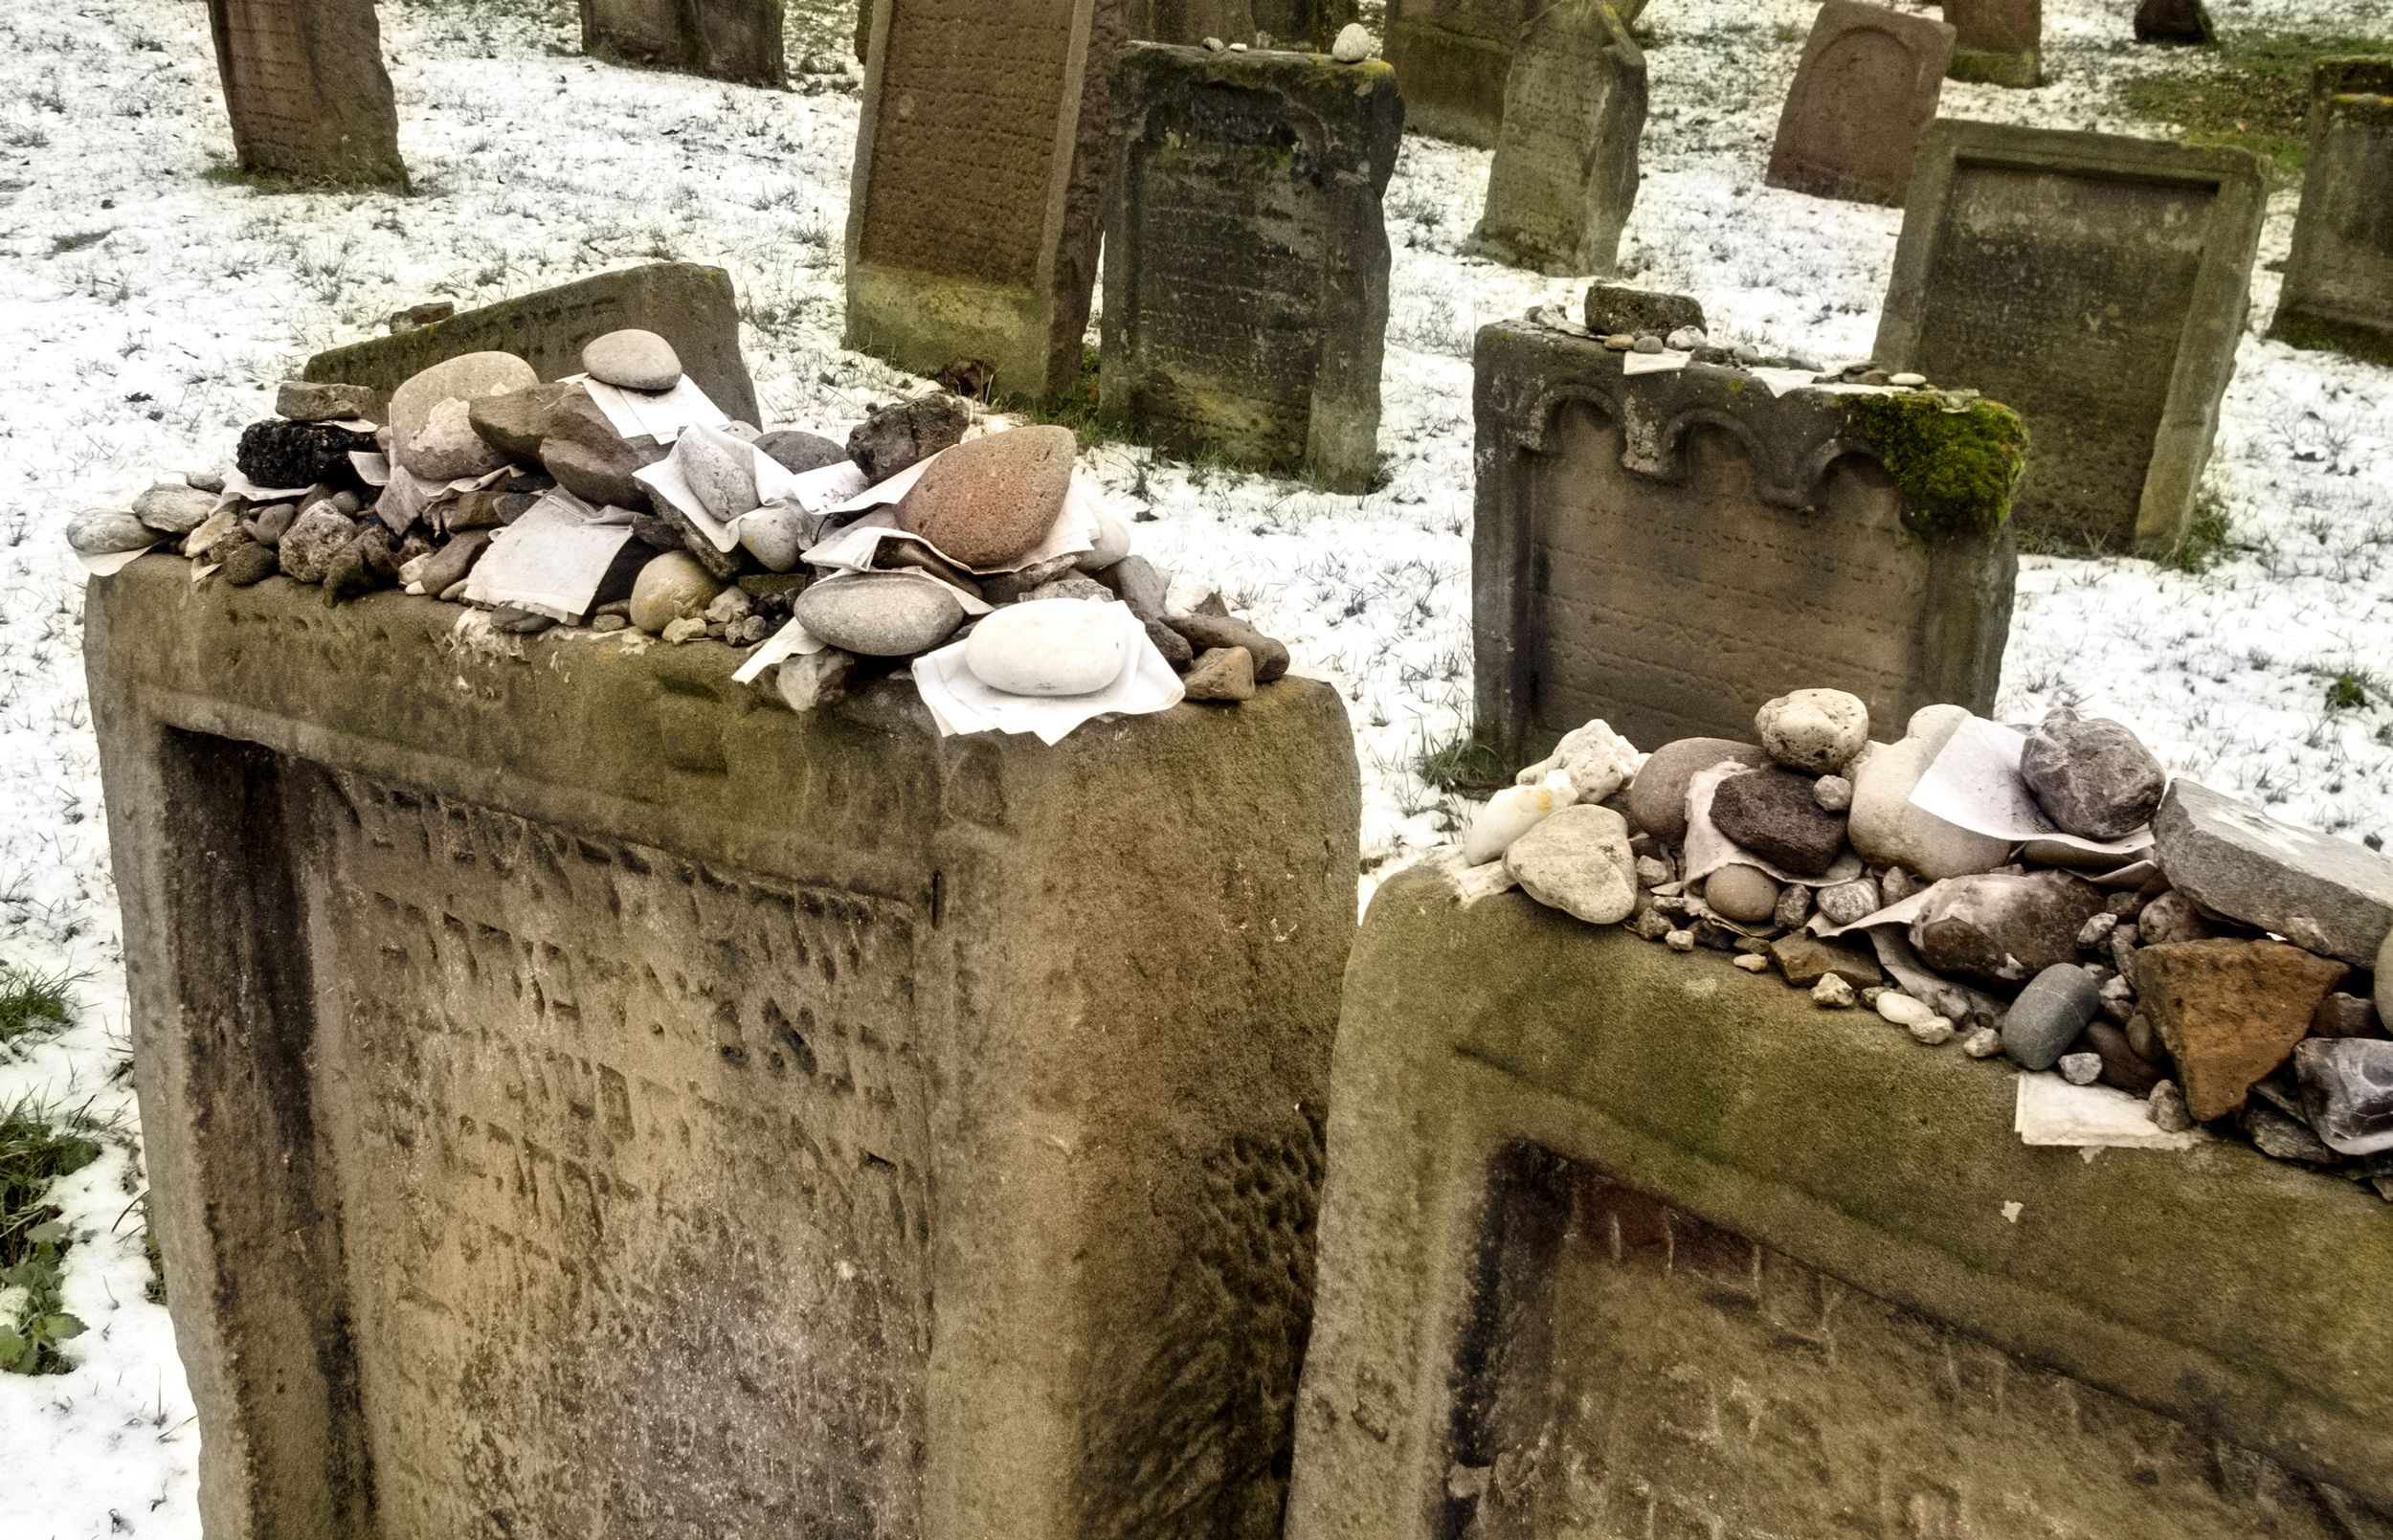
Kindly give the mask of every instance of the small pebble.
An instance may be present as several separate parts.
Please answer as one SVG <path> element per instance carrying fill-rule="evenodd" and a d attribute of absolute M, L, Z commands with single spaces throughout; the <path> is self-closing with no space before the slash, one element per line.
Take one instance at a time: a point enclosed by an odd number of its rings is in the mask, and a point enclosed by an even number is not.
<path fill-rule="evenodd" d="M 1982 1060 L 1998 1056 L 2002 1051 L 2002 1039 L 1998 1031 L 1990 1027 L 1977 1027 L 1962 1039 L 1961 1050 L 1970 1058 Z"/>
<path fill-rule="evenodd" d="M 2079 1052 L 2062 1056 L 2057 1065 L 2064 1078 L 2070 1083 L 2078 1085 L 2090 1085 L 2099 1078 L 2102 1066 L 2101 1059 L 2096 1053 Z"/>
<path fill-rule="evenodd" d="M 1893 990 L 1881 992 L 1874 1002 L 1875 1009 L 1882 1017 L 1894 1024 L 1909 1027 L 1940 1018 L 1935 1011 L 1924 1002 L 1910 995 Z"/>
<path fill-rule="evenodd" d="M 1638 881 L 1643 885 L 1652 889 L 1673 881 L 1673 869 L 1668 862 L 1650 856 L 1641 856 L 1636 859 L 1635 868 Z"/>
<path fill-rule="evenodd" d="M 1890 374 L 1888 383 L 1902 387 L 1920 387 L 1927 383 L 1926 377 L 1920 373 L 1906 371 Z"/>
<path fill-rule="evenodd" d="M 1892 865 L 1884 874 L 1881 882 L 1884 904 L 1890 905 L 1899 903 L 1919 891 L 1921 885 L 1907 869 Z"/>
<path fill-rule="evenodd" d="M 1815 1004 L 1824 1008 L 1843 1009 L 1853 1007 L 1856 1000 L 1855 991 L 1849 982 L 1837 974 L 1832 973 L 1822 976 L 1810 992 Z"/>
<path fill-rule="evenodd" d="M 1203 39 L 1203 47 L 1209 51 L 1218 53 L 1225 50 L 1226 45 L 1222 38 L 1215 36 L 1208 36 Z"/>
<path fill-rule="evenodd" d="M 1760 973 L 1769 971 L 1771 964 L 1770 960 L 1766 955 L 1751 953 L 1742 953 L 1733 959 L 1733 966 L 1750 973 Z"/>
<path fill-rule="evenodd" d="M 1823 810 L 1830 812 L 1844 812 L 1850 808 L 1853 792 L 1853 783 L 1845 776 L 1832 774 L 1820 777 L 1813 785 L 1814 801 Z"/>
<path fill-rule="evenodd" d="M 2091 916 L 2081 928 L 2075 941 L 2080 949 L 2091 950 L 2107 949 L 2113 933 L 2119 927 L 2121 918 L 2118 914 L 2108 911 Z"/>
<path fill-rule="evenodd" d="M 1635 338 L 1632 350 L 1644 354 L 1658 354 L 1666 350 L 1663 338 L 1645 333 Z"/>
<path fill-rule="evenodd" d="M 2164 1132 L 2184 1132 L 2193 1127 L 2193 1120 L 2181 1091 L 2173 1081 L 2163 1080 L 2155 1085 L 2148 1098 L 2148 1104 L 2155 1123 Z"/>
<path fill-rule="evenodd" d="M 1939 1046 L 1948 1041 L 1956 1035 L 1952 1021 L 1938 1015 L 1926 1021 L 1910 1025 L 1907 1029 L 1914 1039 L 1925 1046 Z"/>
<path fill-rule="evenodd" d="M 1772 917 L 1774 923 L 1782 929 L 1793 930 L 1801 926 L 1809 917 L 1813 904 L 1812 889 L 1800 883 L 1790 883 L 1782 890 Z"/>
<path fill-rule="evenodd" d="M 1675 927 L 1658 908 L 1648 907 L 1640 911 L 1630 923 L 1630 928 L 1644 939 L 1650 941 L 1664 941 Z"/>
<path fill-rule="evenodd" d="M 706 636 L 707 622 L 697 616 L 689 616 L 675 619 L 662 627 L 661 637 L 667 643 L 677 644 L 703 638 Z"/>
<path fill-rule="evenodd" d="M 1627 351 L 1634 348 L 1637 339 L 1631 334 L 1609 334 L 1601 339 L 1602 346 L 1610 351 Z"/>
<path fill-rule="evenodd" d="M 602 614 L 595 616 L 590 623 L 590 629 L 598 634 L 608 634 L 628 629 L 629 620 L 622 614 Z"/>
<path fill-rule="evenodd" d="M 1331 57 L 1339 63 L 1361 63 L 1372 56 L 1373 47 L 1371 33 L 1358 22 L 1346 25 L 1335 37 L 1331 50 Z"/>
<path fill-rule="evenodd" d="M 1706 345 L 1707 337 L 1702 329 L 1691 326 L 1683 326 L 1668 333 L 1667 345 L 1670 349 L 1678 351 L 1690 351 Z"/>
<path fill-rule="evenodd" d="M 1672 929 L 1666 933 L 1664 939 L 1670 949 L 1681 952 L 1690 952 L 1696 945 L 1694 933 L 1687 929 Z"/>
<path fill-rule="evenodd" d="M 1734 348 L 1733 355 L 1738 363 L 1749 366 L 1759 363 L 1765 355 L 1759 347 L 1752 344 L 1741 344 Z"/>

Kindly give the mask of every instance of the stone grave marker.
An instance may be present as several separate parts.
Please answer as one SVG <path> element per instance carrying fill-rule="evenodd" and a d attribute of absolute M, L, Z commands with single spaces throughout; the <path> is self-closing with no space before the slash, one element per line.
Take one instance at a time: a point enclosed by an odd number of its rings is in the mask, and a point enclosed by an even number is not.
<path fill-rule="evenodd" d="M 2016 408 L 2026 420 L 2033 445 L 2015 508 L 2023 531 L 2105 549 L 2165 553 L 2181 538 L 2214 437 L 2219 408 L 2244 327 L 2249 277 L 2265 210 L 2265 169 L 2249 151 L 2198 148 L 2111 136 L 1951 122 L 1936 124 L 1923 145 L 1875 346 L 1881 367 L 1975 386 Z"/>
<path fill-rule="evenodd" d="M 1493 146 L 1501 124 L 1513 50 L 1523 31 L 1551 0 L 1387 0 L 1384 24 L 1385 56 L 1397 72 L 1410 128 L 1441 138 L 1481 146 Z"/>
<path fill-rule="evenodd" d="M 2393 57 L 2329 60 L 2316 69 L 2310 127 L 2310 155 L 2290 257 L 2270 335 L 2298 346 L 2335 348 L 2380 363 L 2393 364 Z"/>
<path fill-rule="evenodd" d="M 302 372 L 304 380 L 363 385 L 386 395 L 411 376 L 448 358 L 483 350 L 508 351 L 527 361 L 544 381 L 579 373 L 581 349 L 592 338 L 622 328 L 655 331 L 672 345 L 687 374 L 730 416 L 761 427 L 753 387 L 740 352 L 738 313 L 729 276 L 720 269 L 682 263 L 659 263 L 611 272 L 447 317 L 398 334 L 331 348 L 309 359 Z"/>
<path fill-rule="evenodd" d="M 2212 23 L 2203 0 L 2140 0 L 2134 17 L 2133 31 L 2136 41 L 2187 46 L 2206 46 L 2214 41 Z"/>
<path fill-rule="evenodd" d="M 1955 414 L 1928 393 L 1800 388 L 1775 397 L 1760 376 L 1701 362 L 1678 371 L 1626 375 L 1621 355 L 1547 313 L 1481 330 L 1474 361 L 1477 495 L 1472 554 L 1476 714 L 1482 739 L 1521 763 L 1541 755 L 1559 734 L 1599 716 L 1643 748 L 1688 736 L 1745 737 L 1761 703 L 1793 689 L 1823 684 L 1861 696 L 1875 721 L 1901 724 L 1919 706 L 1948 701 L 1990 707 L 2007 635 L 2016 562 L 2002 506 L 2020 454 L 2018 418 L 1987 402 Z M 1945 496 L 1931 480 L 1977 489 L 1968 499 Z"/>
<path fill-rule="evenodd" d="M 1133 0 L 1129 35 L 1135 39 L 1198 46 L 1209 37 L 1227 42 L 1252 43 L 1258 28 L 1250 0 Z"/>
<path fill-rule="evenodd" d="M 1214 449 L 1243 464 L 1297 470 L 1342 489 L 1362 490 L 1375 475 L 1390 257 L 1380 199 L 1394 167 L 1404 116 L 1392 69 L 1380 60 L 1342 65 L 1319 55 L 1254 51 L 1241 54 L 1145 43 L 1126 50 L 1116 64 L 1100 377 L 1102 409 L 1179 454 Z"/>
<path fill-rule="evenodd" d="M 1449 873 L 1418 866 L 1380 886 L 1354 949 L 1334 1055 L 1319 1289 L 1302 1385 L 1286 1540 L 1553 1540 L 1556 1537 L 2114 1537 L 2118 1540 L 2338 1540 L 2393 1529 L 2393 1319 L 2382 1306 L 2393 1233 L 2376 1194 L 2221 1140 L 2169 1152 L 2027 1147 L 2012 1132 L 2019 1076 L 1952 1052 L 1924 1053 L 1868 1012 L 1825 1011 L 1778 979 L 1742 974 L 1719 952 L 1674 953 L 1616 926 L 1587 926 L 1515 891 L 1472 899 Z"/>
<path fill-rule="evenodd" d="M 1943 0 L 1943 17 L 1956 31 L 1954 52 L 1948 72 L 1950 78 L 2024 89 L 2042 84 L 2041 56 L 2042 0 Z"/>
<path fill-rule="evenodd" d="M 874 37 L 856 151 L 847 237 L 846 345 L 927 375 L 964 360 L 988 365 L 999 397 L 1061 398 L 1078 383 L 1096 266 L 1103 199 L 1108 64 L 1129 33 L 1130 0 L 876 0 Z"/>
<path fill-rule="evenodd" d="M 374 0 L 209 0 L 209 18 L 238 164 L 245 170 L 307 182 L 408 190 L 408 179 L 396 142 L 396 115 L 392 89 L 382 59 Z"/>
<path fill-rule="evenodd" d="M 593 56 L 748 83 L 774 86 L 787 85 L 782 0 L 578 0 L 584 50 Z"/>
<path fill-rule="evenodd" d="M 387 591 L 332 610 L 280 579 L 190 602 L 182 564 L 155 559 L 92 589 L 86 648 L 121 893 L 153 1215 L 199 1420 L 201 1526 L 211 1537 L 639 1536 L 1206 1536 L 1277 1540 L 1309 1293 L 1328 1056 L 1353 924 L 1358 795 L 1353 736 L 1334 690 L 1291 677 L 1224 717 L 1199 704 L 1085 729 L 1052 749 L 1024 735 L 941 740 L 909 686 L 889 680 L 804 716 L 730 677 L 738 656 L 717 645 L 637 652 L 535 638 L 480 651 L 455 644 L 455 608 Z M 1159 807 L 1169 815 L 1107 820 L 1105 859 L 1087 861 L 1091 809 Z"/>
<path fill-rule="evenodd" d="M 1560 0 L 1532 23 L 1513 57 L 1483 215 L 1472 239 L 1473 250 L 1503 262 L 1554 275 L 1609 274 L 1615 270 L 1620 239 L 1639 189 L 1639 147 L 1647 103 L 1644 57 L 1611 7 L 1599 0 Z"/>
<path fill-rule="evenodd" d="M 1249 0 L 1253 20 L 1259 33 L 1271 37 L 1278 46 L 1327 52 L 1344 27 L 1357 19 L 1359 9 L 1358 0 Z"/>
<path fill-rule="evenodd" d="M 1935 118 L 1956 34 L 1952 25 L 1857 0 L 1826 0 L 1816 17 L 1780 117 L 1766 176 L 1769 185 L 1824 197 L 1888 205 L 1903 203 L 1922 134 Z"/>

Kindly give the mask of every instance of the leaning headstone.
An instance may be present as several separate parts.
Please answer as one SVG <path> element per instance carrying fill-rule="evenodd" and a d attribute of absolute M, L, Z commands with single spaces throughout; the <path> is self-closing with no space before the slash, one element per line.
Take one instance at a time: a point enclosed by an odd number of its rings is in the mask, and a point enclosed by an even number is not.
<path fill-rule="evenodd" d="M 999 397 L 1061 398 L 1077 384 L 1097 264 L 1104 185 L 1108 65 L 1127 36 L 1130 0 L 876 0 L 874 38 L 856 151 L 846 242 L 846 344 L 928 376 L 962 361 L 984 366 Z"/>
<path fill-rule="evenodd" d="M 2393 1530 L 2393 1224 L 2368 1187 L 2302 1171 L 2228 1141 L 2179 1137 L 2189 1149 L 2102 1151 L 2028 1146 L 2013 1131 L 2024 1078 L 1998 1064 L 1920 1051 L 1871 1012 L 1821 1010 L 1806 992 L 1739 971 L 1722 952 L 1675 953 L 1617 926 L 1587 926 L 1517 892 L 1477 897 L 1452 874 L 1419 867 L 1381 885 L 1354 947 L 1334 1055 L 1318 1290 L 1301 1393 L 1286 1540 L 1525 1540 L 1559 1536 L 1948 1540 L 2073 1536 L 2149 1540 L 2339 1540 Z M 2104 1107 L 2167 1142 L 2133 1101 L 2104 1090 Z"/>
<path fill-rule="evenodd" d="M 408 181 L 396 140 L 396 113 L 391 81 L 382 61 L 374 0 L 209 0 L 209 18 L 239 167 L 244 170 L 302 181 L 407 190 Z"/>
<path fill-rule="evenodd" d="M 2103 135 L 1949 122 L 1937 123 L 1923 145 L 1876 343 L 1878 365 L 1972 384 L 2019 410 L 2034 442 L 2015 509 L 2023 532 L 2069 544 L 2159 555 L 2176 547 L 2187 525 L 2244 326 L 2249 277 L 2265 211 L 2265 167 L 2248 150 L 2185 146 Z"/>
<path fill-rule="evenodd" d="M 1599 716 L 1643 748 L 1684 737 L 1747 738 L 1757 707 L 1793 689 L 1825 684 L 1860 696 L 1874 721 L 1900 724 L 1921 706 L 1946 701 L 1991 707 L 2008 628 L 2016 562 L 2004 514 L 2023 448 L 2018 419 L 2003 407 L 1928 392 L 1814 388 L 1710 363 L 1631 375 L 1624 359 L 1551 311 L 1480 331 L 1475 361 L 1477 496 L 1472 564 L 1477 720 L 1483 740 L 1519 763 L 1539 757 L 1560 734 Z"/>
<path fill-rule="evenodd" d="M 902 677 L 801 716 L 732 676 L 737 655 L 709 645 L 637 653 L 540 637 L 459 642 L 454 607 L 389 592 L 330 610 L 285 582 L 190 597 L 181 564 L 157 559 L 91 591 L 87 654 L 120 889 L 153 1216 L 199 1422 L 203 1530 L 222 1537 L 882 1536 L 896 1540 L 1184 1534 L 1277 1540 L 1308 1300 L 1329 1051 L 1353 922 L 1358 803 L 1353 735 L 1335 690 L 1293 677 L 1259 689 L 1232 719 L 1196 704 L 1085 729 L 1052 748 L 1024 734 L 942 739 Z"/>
<path fill-rule="evenodd" d="M 751 381 L 740 353 L 738 314 L 729 276 L 720 269 L 682 263 L 660 263 L 612 272 L 454 315 L 397 334 L 331 349 L 309 358 L 302 375 L 306 380 L 362 385 L 385 396 L 415 373 L 446 359 L 472 352 L 500 351 L 522 357 L 546 381 L 582 372 L 581 350 L 587 343 L 609 332 L 634 328 L 657 333 L 670 343 L 684 371 L 727 414 L 762 427 Z"/>
<path fill-rule="evenodd" d="M 1644 56 L 1605 0 L 1561 0 L 1532 23 L 1513 58 L 1483 216 L 1472 240 L 1473 250 L 1502 262 L 1556 275 L 1610 274 L 1616 266 L 1620 237 L 1639 190 L 1639 145 L 1648 105 Z"/>
<path fill-rule="evenodd" d="M 1826 0 L 1816 17 L 1782 110 L 1765 177 L 1769 185 L 1823 197 L 1897 206 L 1904 200 L 1922 135 L 1935 118 L 1957 31 L 1950 24 L 1856 0 Z"/>
<path fill-rule="evenodd" d="M 579 0 L 584 52 L 596 56 L 754 84 L 776 86 L 787 85 L 781 0 Z"/>
<path fill-rule="evenodd" d="M 2316 68 L 2309 134 L 2310 155 L 2290 257 L 2270 335 L 2298 346 L 2334 348 L 2380 363 L 2393 364 L 2393 57 L 2329 60 Z"/>
<path fill-rule="evenodd" d="M 2134 18 L 2134 34 L 2137 41 L 2188 46 L 2203 46 L 2214 42 L 2213 29 L 2203 0 L 2140 0 Z"/>
<path fill-rule="evenodd" d="M 1404 109 L 1386 63 L 1338 64 L 1320 55 L 1140 45 L 1126 50 L 1114 67 L 1115 127 L 1106 236 L 1100 385 L 1102 410 L 1178 454 L 1214 450 L 1240 463 L 1301 473 L 1338 489 L 1362 490 L 1375 475 L 1390 258 L 1380 202 L 1399 146 Z"/>
<path fill-rule="evenodd" d="M 1948 70 L 1949 78 L 2020 88 L 2041 85 L 2041 0 L 1943 0 L 1943 17 L 1956 31 L 1954 53 Z"/>

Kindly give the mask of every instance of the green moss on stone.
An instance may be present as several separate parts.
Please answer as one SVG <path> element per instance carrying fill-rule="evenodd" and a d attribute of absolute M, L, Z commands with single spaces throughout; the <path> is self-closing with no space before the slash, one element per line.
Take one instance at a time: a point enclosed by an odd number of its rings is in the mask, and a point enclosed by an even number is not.
<path fill-rule="evenodd" d="M 1945 398 L 1930 392 L 1861 395 L 1850 403 L 1848 420 L 1850 435 L 1868 448 L 1893 478 L 1903 498 L 1906 524 L 1930 538 L 1965 533 L 1985 539 L 1996 535 L 2008 518 L 2014 487 L 2024 466 L 2028 435 L 2018 413 L 1999 404 L 1976 399 L 1956 412 Z"/>

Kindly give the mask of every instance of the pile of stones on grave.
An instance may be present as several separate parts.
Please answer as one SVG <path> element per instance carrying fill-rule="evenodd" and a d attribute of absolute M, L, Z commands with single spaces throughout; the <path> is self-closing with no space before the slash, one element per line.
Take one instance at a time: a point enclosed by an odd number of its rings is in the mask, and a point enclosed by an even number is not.
<path fill-rule="evenodd" d="M 1756 716 L 1754 741 L 1689 737 L 1642 754 L 1600 720 L 1575 730 L 1476 814 L 1456 861 L 1466 895 L 1521 888 L 1533 900 L 1595 926 L 1620 925 L 1674 951 L 1721 950 L 1753 974 L 1774 973 L 1827 1010 L 1868 1009 L 1919 1042 L 2136 1095 L 2159 1129 L 2240 1134 L 2270 1155 L 2366 1182 L 2393 1197 L 2393 859 L 2369 847 L 2303 831 L 2166 771 L 2127 726 L 2059 708 L 2031 728 L 2002 728 L 1953 704 L 1919 709 L 1896 742 L 1871 742 L 1866 703 L 1844 691 L 1807 688 L 1769 702 Z M 2052 834 L 2016 840 L 1951 820 L 1915 800 L 1946 753 L 2012 736 L 2016 760 L 1993 756 L 1992 792 L 2032 802 Z"/>
<path fill-rule="evenodd" d="M 1686 354 L 1691 362 L 1733 368 L 1806 371 L 1823 385 L 1861 385 L 1920 391 L 1930 389 L 1927 377 L 1917 372 L 1886 370 L 1870 360 L 1846 360 L 1829 366 L 1808 355 L 1772 353 L 1751 343 L 1724 344 L 1711 334 L 1701 303 L 1690 297 L 1599 281 L 1589 286 L 1582 308 L 1586 332 L 1610 351 L 1649 355 Z M 1981 396 L 1977 389 L 1935 390 L 1957 409 Z M 1557 310 L 1540 312 L 1549 324 L 1560 318 Z"/>
<path fill-rule="evenodd" d="M 1168 606 L 1169 575 L 1131 550 L 1128 525 L 1074 488 L 1075 436 L 1068 428 L 988 422 L 967 399 L 942 391 L 876 409 L 840 442 L 798 428 L 689 424 L 668 436 L 625 432 L 581 380 L 545 383 L 516 355 L 481 351 L 433 365 L 382 398 L 367 388 L 292 380 L 280 388 L 276 415 L 242 432 L 232 474 L 199 473 L 147 489 L 129 508 L 88 511 L 70 523 L 68 541 L 96 571 L 165 545 L 228 588 L 281 577 L 321 588 L 327 605 L 388 587 L 483 609 L 496 631 L 523 636 L 562 626 L 747 648 L 802 630 L 808 650 L 784 649 L 774 682 L 799 710 L 834 702 L 871 674 L 955 642 L 971 674 L 992 692 L 1023 697 L 1085 698 L 1124 677 L 1144 645 L 1178 677 L 1178 699 L 1236 703 L 1286 671 L 1288 652 L 1209 595 L 1185 611 Z M 615 528 L 583 587 L 515 604 L 477 592 L 476 575 L 529 521 Z M 588 377 L 636 402 L 666 399 L 684 380 L 670 343 L 649 331 L 616 331 L 590 342 L 580 357 Z M 809 569 L 808 554 L 860 523 L 893 526 L 852 566 Z M 679 502 L 640 473 L 669 464 L 678 474 Z M 807 477 L 836 490 L 809 500 L 790 490 Z M 1068 507 L 1082 537 L 1058 540 Z M 869 492 L 882 485 L 905 487 L 874 506 Z M 1099 617 L 1091 608 L 1119 606 L 1132 618 Z"/>

